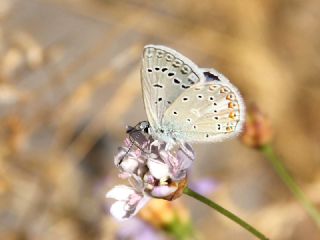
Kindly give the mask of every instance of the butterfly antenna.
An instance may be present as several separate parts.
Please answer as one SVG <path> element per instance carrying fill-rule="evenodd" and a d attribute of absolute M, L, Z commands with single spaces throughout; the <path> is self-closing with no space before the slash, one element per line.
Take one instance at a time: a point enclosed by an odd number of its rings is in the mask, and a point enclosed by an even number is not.
<path fill-rule="evenodd" d="M 117 165 L 119 166 L 123 161 L 124 159 L 129 153 L 132 148 L 133 144 L 134 145 L 130 138 L 131 137 L 129 137 L 131 144 L 126 152 Z"/>
<path fill-rule="evenodd" d="M 139 129 L 138 131 L 137 126 L 141 123 L 139 123 L 137 124 L 133 127 L 131 127 L 129 126 L 127 131 L 126 132 L 128 135 L 129 133 L 129 139 L 131 143 L 131 144 L 126 152 L 122 158 L 119 162 L 118 165 L 119 165 L 123 162 L 124 158 L 128 155 L 131 150 L 133 146 L 133 145 L 140 149 L 142 152 L 146 153 L 139 145 L 135 143 L 134 138 L 133 140 L 130 134 L 137 132 L 141 132 L 143 130 Z"/>

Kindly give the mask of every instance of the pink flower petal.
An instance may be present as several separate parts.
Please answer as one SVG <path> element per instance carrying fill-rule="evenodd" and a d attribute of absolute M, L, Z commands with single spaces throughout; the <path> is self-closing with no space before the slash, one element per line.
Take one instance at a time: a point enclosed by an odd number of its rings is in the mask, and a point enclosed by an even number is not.
<path fill-rule="evenodd" d="M 171 186 L 157 186 L 159 187 L 155 187 L 151 192 L 151 194 L 153 197 L 160 198 L 166 197 L 168 196 L 177 190 L 177 187 Z"/>

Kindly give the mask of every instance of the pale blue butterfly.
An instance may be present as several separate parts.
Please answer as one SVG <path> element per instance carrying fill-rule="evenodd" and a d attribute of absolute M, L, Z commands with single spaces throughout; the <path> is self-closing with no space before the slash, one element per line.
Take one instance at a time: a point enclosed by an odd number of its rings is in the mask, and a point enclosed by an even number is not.
<path fill-rule="evenodd" d="M 145 107 L 148 119 L 148 122 L 143 122 L 138 126 L 142 129 L 148 128 L 149 132 L 154 138 L 165 142 L 170 146 L 187 142 L 191 143 L 198 142 L 215 142 L 230 138 L 238 134 L 241 130 L 244 120 L 245 109 L 242 97 L 236 87 L 230 83 L 228 79 L 214 69 L 206 69 L 200 68 L 190 60 L 173 49 L 164 46 L 154 45 L 147 45 L 144 49 L 141 72 L 141 80 Z"/>

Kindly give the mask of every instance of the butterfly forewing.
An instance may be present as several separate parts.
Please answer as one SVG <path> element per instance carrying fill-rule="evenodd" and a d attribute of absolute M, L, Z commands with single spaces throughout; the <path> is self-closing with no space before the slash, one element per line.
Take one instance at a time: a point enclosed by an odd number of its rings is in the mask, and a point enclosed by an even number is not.
<path fill-rule="evenodd" d="M 175 139 L 181 142 L 213 142 L 222 140 L 233 136 L 240 132 L 244 118 L 244 110 L 242 98 L 237 89 L 228 81 L 224 79 L 217 79 L 213 81 L 206 81 L 206 83 L 199 83 L 192 86 L 181 94 L 170 107 L 166 110 L 163 121 L 164 127 L 172 130 L 172 133 Z"/>
<path fill-rule="evenodd" d="M 162 119 L 167 108 L 170 107 L 180 94 L 188 89 L 193 85 L 200 82 L 204 82 L 205 78 L 201 70 L 192 62 L 181 54 L 169 48 L 163 46 L 147 45 L 144 50 L 141 73 L 142 77 L 142 83 L 143 95 L 147 116 L 151 126 L 155 130 L 162 128 Z"/>

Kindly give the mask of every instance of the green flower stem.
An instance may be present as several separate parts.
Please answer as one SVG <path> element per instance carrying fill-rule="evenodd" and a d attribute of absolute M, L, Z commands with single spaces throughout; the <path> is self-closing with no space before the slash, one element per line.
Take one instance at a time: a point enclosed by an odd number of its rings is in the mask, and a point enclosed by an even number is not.
<path fill-rule="evenodd" d="M 195 239 L 195 233 L 192 225 L 191 222 L 182 222 L 177 215 L 174 220 L 165 226 L 164 225 L 164 230 L 169 234 L 175 238 L 173 239 L 180 240 L 188 240 Z"/>
<path fill-rule="evenodd" d="M 266 237 L 256 229 L 240 218 L 234 214 L 219 205 L 211 200 L 196 192 L 187 187 L 184 189 L 184 193 L 189 196 L 194 198 L 214 209 L 231 220 L 235 222 L 247 230 L 254 235 L 259 239 L 264 240 L 268 240 L 268 238 Z"/>
<path fill-rule="evenodd" d="M 272 145 L 265 145 L 260 148 L 262 152 L 272 165 L 277 173 L 280 177 L 282 180 L 291 191 L 295 197 L 302 205 L 306 211 L 315 222 L 320 228 L 320 214 L 319 212 L 309 199 L 308 199 L 304 193 L 300 188 L 295 182 L 277 156 L 274 152 L 271 146 Z"/>

